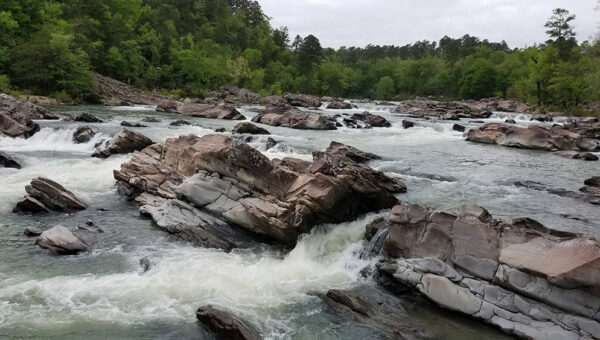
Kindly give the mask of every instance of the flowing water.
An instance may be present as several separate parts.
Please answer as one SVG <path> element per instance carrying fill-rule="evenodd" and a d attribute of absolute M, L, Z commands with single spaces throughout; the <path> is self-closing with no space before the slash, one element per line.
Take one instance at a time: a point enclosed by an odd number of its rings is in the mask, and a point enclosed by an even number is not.
<path fill-rule="evenodd" d="M 208 339 L 212 338 L 195 321 L 195 311 L 200 305 L 211 304 L 232 310 L 256 325 L 268 339 L 351 339 L 380 338 L 373 331 L 331 313 L 318 296 L 333 288 L 348 288 L 371 281 L 361 276 L 361 270 L 378 259 L 362 259 L 364 225 L 387 211 L 368 215 L 350 223 L 320 226 L 300 240 L 291 252 L 264 246 L 227 253 L 219 250 L 198 248 L 175 240 L 156 228 L 150 220 L 140 217 L 136 206 L 117 194 L 112 172 L 130 157 L 122 154 L 103 160 L 89 157 L 95 144 L 119 131 L 121 120 L 137 120 L 149 116 L 160 118 L 159 123 L 143 123 L 150 127 L 136 129 L 156 141 L 187 134 L 205 135 L 220 127 L 230 130 L 236 122 L 183 117 L 194 126 L 172 127 L 168 124 L 179 116 L 155 112 L 153 107 L 68 106 L 51 108 L 62 114 L 85 111 L 104 119 L 105 123 L 92 124 L 102 131 L 87 144 L 73 144 L 72 134 L 82 123 L 58 121 L 39 121 L 43 129 L 28 140 L 0 137 L 0 149 L 16 156 L 24 166 L 21 170 L 0 168 L 0 338 L 104 339 L 108 338 L 143 339 Z M 349 113 L 367 111 L 385 116 L 393 123 L 392 127 L 366 130 L 306 131 L 267 127 L 279 145 L 266 151 L 266 136 L 258 137 L 249 143 L 271 158 L 292 157 L 311 159 L 312 150 L 324 150 L 333 139 L 383 156 L 383 160 L 372 162 L 370 166 L 406 181 L 410 192 L 397 196 L 402 200 L 451 211 L 463 204 L 483 204 L 496 218 L 531 217 L 553 228 L 600 235 L 600 212 L 598 207 L 575 199 L 558 197 L 550 193 L 514 186 L 515 181 L 535 181 L 552 188 L 562 188 L 577 191 L 584 179 L 597 174 L 597 164 L 562 158 L 550 153 L 467 143 L 461 133 L 452 130 L 452 122 L 419 122 L 423 125 L 406 130 L 402 128 L 402 117 L 391 112 L 393 107 L 361 104 L 358 110 L 334 111 Z M 88 203 L 91 208 L 75 214 L 17 215 L 10 211 L 24 194 L 24 186 L 38 175 L 58 181 Z M 417 324 L 438 339 L 506 338 L 497 331 L 432 307 L 428 303 L 406 300 L 406 307 Z M 93 244 L 91 251 L 77 256 L 54 256 L 36 246 L 22 232 L 27 226 L 46 228 L 61 224 L 73 230 L 90 219 L 106 232 L 99 234 L 80 231 L 79 235 Z M 520 126 L 528 124 L 529 115 L 511 114 Z M 148 272 L 142 273 L 139 260 L 146 258 L 153 264 Z M 252 107 L 243 107 L 242 112 L 249 117 L 254 115 Z M 486 121 L 502 121 L 505 114 L 497 114 Z M 428 179 L 429 175 L 445 176 L 436 180 Z"/>

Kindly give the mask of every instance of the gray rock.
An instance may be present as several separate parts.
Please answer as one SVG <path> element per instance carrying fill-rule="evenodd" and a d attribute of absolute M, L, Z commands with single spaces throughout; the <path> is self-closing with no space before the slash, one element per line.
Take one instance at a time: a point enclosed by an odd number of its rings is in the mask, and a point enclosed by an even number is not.
<path fill-rule="evenodd" d="M 92 157 L 103 158 L 107 158 L 114 154 L 119 154 L 130 153 L 135 151 L 139 151 L 153 144 L 152 140 L 141 134 L 127 129 L 125 129 L 101 145 L 92 153 Z"/>
<path fill-rule="evenodd" d="M 66 228 L 62 226 L 57 226 L 43 232 L 36 241 L 36 245 L 37 245 L 44 249 L 47 249 L 57 254 L 64 255 L 76 254 L 80 252 L 87 251 L 88 245 L 74 235 Z"/>
<path fill-rule="evenodd" d="M 216 335 L 218 339 L 245 340 L 258 340 L 262 339 L 259 331 L 251 324 L 243 320 L 238 316 L 226 311 L 210 306 L 203 306 L 198 309 L 196 314 L 198 321 L 207 327 Z"/>
<path fill-rule="evenodd" d="M 98 133 L 97 129 L 91 126 L 82 126 L 77 128 L 73 135 L 73 141 L 78 144 L 87 143 Z"/>
<path fill-rule="evenodd" d="M 87 205 L 78 198 L 71 192 L 59 184 L 46 178 L 39 177 L 32 180 L 30 184 L 25 187 L 27 195 L 24 200 L 19 202 L 14 210 L 16 212 L 41 212 L 54 211 L 69 212 L 86 209 Z"/>
<path fill-rule="evenodd" d="M 263 135 L 270 135 L 269 131 L 261 127 L 259 127 L 251 123 L 247 122 L 241 122 L 243 123 L 239 123 L 233 128 L 232 133 L 235 134 L 242 134 Z"/>
<path fill-rule="evenodd" d="M 0 167 L 13 168 L 17 169 L 21 169 L 21 165 L 14 157 L 7 153 L 0 151 Z"/>

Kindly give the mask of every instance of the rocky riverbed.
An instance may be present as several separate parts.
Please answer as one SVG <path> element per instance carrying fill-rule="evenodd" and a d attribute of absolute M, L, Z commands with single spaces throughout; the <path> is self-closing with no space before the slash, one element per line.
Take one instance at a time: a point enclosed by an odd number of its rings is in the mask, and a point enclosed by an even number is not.
<path fill-rule="evenodd" d="M 595 304 L 598 270 L 594 250 L 578 257 L 567 251 L 555 256 L 591 263 L 583 275 L 558 276 L 537 262 L 528 264 L 520 254 L 545 241 L 550 248 L 570 249 L 565 244 L 600 238 L 598 163 L 563 157 L 552 147 L 527 148 L 523 141 L 538 145 L 569 145 L 563 149 L 599 155 L 590 142 L 597 141 L 592 121 L 573 123 L 566 117 L 554 117 L 553 122 L 532 121 L 532 114 L 515 112 L 527 108 L 496 100 L 485 104 L 387 103 L 383 105 L 298 96 L 271 98 L 261 104 L 239 105 L 237 97 L 255 101 L 256 96 L 233 89 L 214 94 L 229 104 L 175 102 L 147 94 L 142 107 L 135 92 L 123 100 L 121 92 L 130 90 L 109 83 L 112 93 L 105 102 L 127 106 L 55 106 L 46 111 L 25 107 L 33 115 L 14 115 L 14 105 L 2 112 L 7 129 L 0 138 L 0 154 L 10 167 L 0 167 L 4 190 L 0 191 L 0 336 L 80 338 L 87 336 L 131 338 L 213 338 L 216 332 L 249 338 L 296 339 L 431 338 L 435 339 L 508 338 L 508 334 L 550 339 L 554 336 L 598 337 Z M 492 144 L 466 140 L 470 131 L 483 131 L 489 123 L 509 124 L 519 132 L 517 142 L 500 143 L 508 138 L 494 135 Z M 414 228 L 430 228 L 434 210 L 446 211 L 435 230 L 448 229 L 449 237 L 411 237 Z M 533 123 L 556 133 L 555 123 L 568 129 L 567 137 L 535 134 L 536 140 L 523 133 Z M 535 290 L 523 290 L 510 279 L 513 271 L 527 272 L 529 282 L 536 282 Z M 544 279 L 554 293 L 566 289 L 577 292 L 575 301 L 567 295 L 539 296 Z M 527 216 L 537 223 L 503 225 L 488 218 L 488 213 L 507 222 Z M 23 199 L 43 212 L 12 211 Z M 481 230 L 484 236 L 470 240 L 458 231 L 471 229 Z M 449 301 L 443 291 L 462 292 L 465 298 Z M 462 205 L 483 205 L 487 212 L 478 214 Z M 378 226 L 369 228 L 369 241 L 364 238 L 366 226 L 381 217 Z M 423 259 L 433 257 L 439 262 L 424 264 Z M 492 240 L 485 247 L 474 240 Z"/>

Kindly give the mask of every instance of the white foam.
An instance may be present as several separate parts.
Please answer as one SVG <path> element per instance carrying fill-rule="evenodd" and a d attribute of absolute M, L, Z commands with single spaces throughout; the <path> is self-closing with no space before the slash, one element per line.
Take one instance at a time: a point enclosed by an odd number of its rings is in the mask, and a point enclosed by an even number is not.
<path fill-rule="evenodd" d="M 278 309 L 315 298 L 313 292 L 324 292 L 329 289 L 347 287 L 361 278 L 360 271 L 368 262 L 359 259 L 358 255 L 363 244 L 364 225 L 376 216 L 371 215 L 341 227 L 323 226 L 300 239 L 296 247 L 287 256 L 270 250 L 258 254 L 248 251 L 239 250 L 228 253 L 219 250 L 177 245 L 162 250 L 159 258 L 150 259 L 157 262 L 146 274 L 140 274 L 136 267 L 143 250 L 130 255 L 133 270 L 127 272 L 104 275 L 61 276 L 36 280 L 14 278 L 0 281 L 0 301 L 5 301 L 0 310 L 0 319 L 7 328 L 12 325 L 66 323 L 84 320 L 95 322 L 118 322 L 124 324 L 143 322 L 194 320 L 195 310 L 204 303 L 224 306 L 240 313 L 252 320 L 276 320 L 263 326 L 269 334 L 276 334 L 286 330 L 285 323 Z"/>
<path fill-rule="evenodd" d="M 28 139 L 22 138 L 0 137 L 0 150 L 10 152 L 26 152 L 49 151 L 61 151 L 79 153 L 90 153 L 94 148 L 95 144 L 108 137 L 101 133 L 96 134 L 88 143 L 75 144 L 73 141 L 73 134 L 77 128 L 55 129 L 47 127 L 42 129 Z"/>
<path fill-rule="evenodd" d="M 117 111 L 156 111 L 156 106 L 150 105 L 136 105 L 132 106 L 114 106 L 110 107 L 110 110 Z"/>

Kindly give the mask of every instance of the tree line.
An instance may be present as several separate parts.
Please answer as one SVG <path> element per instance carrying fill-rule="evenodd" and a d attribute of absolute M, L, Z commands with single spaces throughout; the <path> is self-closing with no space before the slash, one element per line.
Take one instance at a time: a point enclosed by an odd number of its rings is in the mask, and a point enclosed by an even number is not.
<path fill-rule="evenodd" d="M 0 91 L 17 93 L 24 92 L 89 101 L 96 101 L 97 91 L 93 71 L 147 89 L 157 89 L 175 96 L 203 97 L 210 90 L 230 83 L 265 95 L 298 92 L 320 95 L 380 99 L 400 99 L 415 96 L 432 96 L 450 99 L 474 99 L 497 96 L 528 102 L 546 110 L 559 110 L 577 113 L 597 110 L 600 99 L 600 40 L 577 42 L 572 23 L 576 16 L 563 9 L 555 9 L 545 25 L 548 40 L 526 48 L 511 48 L 504 42 L 493 42 L 466 34 L 459 38 L 444 37 L 437 42 L 425 40 L 402 46 L 380 46 L 323 48 L 315 35 L 290 39 L 287 28 L 273 28 L 257 1 L 249 0 L 3 0 L 0 4 L 0 70 Z"/>

